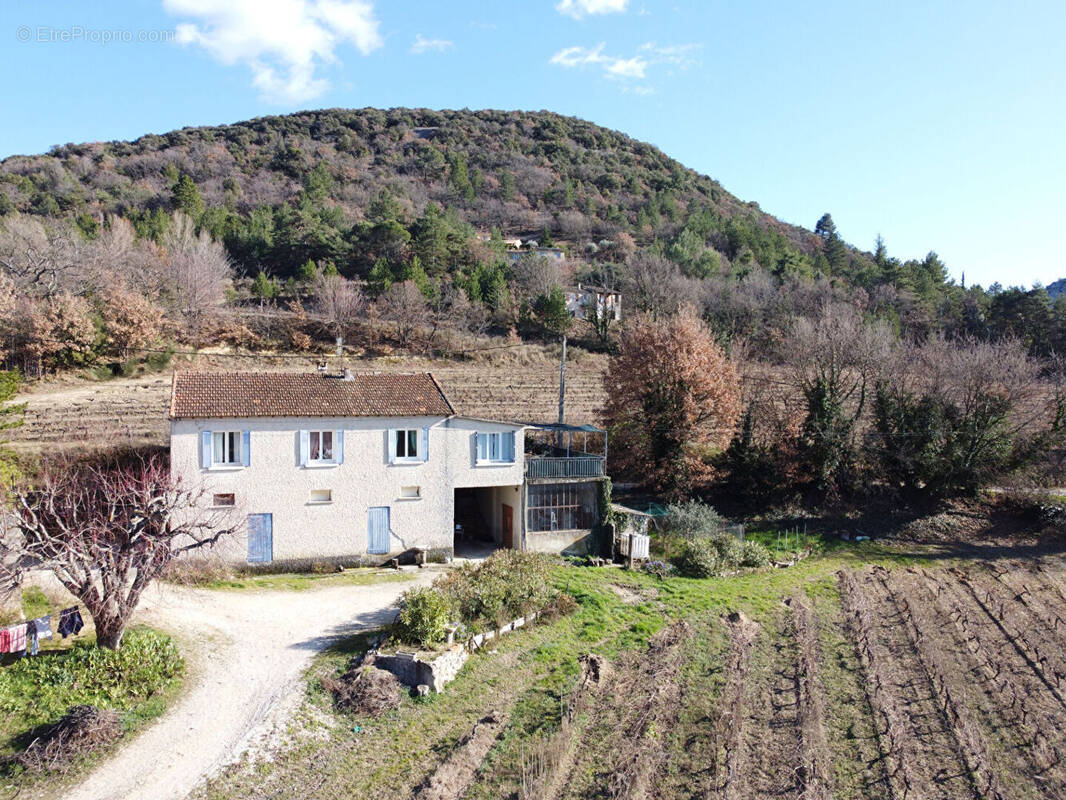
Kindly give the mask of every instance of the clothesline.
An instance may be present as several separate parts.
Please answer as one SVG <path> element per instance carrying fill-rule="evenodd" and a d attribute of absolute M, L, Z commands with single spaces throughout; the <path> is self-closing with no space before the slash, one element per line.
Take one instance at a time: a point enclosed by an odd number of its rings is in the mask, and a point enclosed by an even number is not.
<path fill-rule="evenodd" d="M 25 619 L 19 621 L 1 624 L 0 629 L 5 629 L 18 626 L 23 624 L 27 624 L 41 618 L 59 613 L 69 609 L 77 609 L 79 612 L 84 609 L 88 615 L 88 609 L 83 604 L 77 603 L 68 606 L 56 607 L 59 611 L 50 610 L 43 614 L 39 614 L 33 618 Z"/>
<path fill-rule="evenodd" d="M 44 615 L 0 628 L 0 653 L 9 654 L 19 654 L 19 658 L 26 655 L 35 656 L 39 653 L 39 640 L 52 638 L 52 619 L 54 611 Z M 58 633 L 64 639 L 69 635 L 77 635 L 84 625 L 80 612 L 81 606 L 77 604 L 60 610 L 59 617 Z"/>

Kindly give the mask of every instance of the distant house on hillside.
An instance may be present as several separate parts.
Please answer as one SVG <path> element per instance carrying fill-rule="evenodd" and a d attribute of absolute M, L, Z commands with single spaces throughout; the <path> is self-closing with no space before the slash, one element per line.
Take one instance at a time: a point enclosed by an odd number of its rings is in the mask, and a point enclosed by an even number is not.
<path fill-rule="evenodd" d="M 514 262 L 519 261 L 523 256 L 530 255 L 546 258 L 553 261 L 560 262 L 565 261 L 565 251 L 559 248 L 540 247 L 536 246 L 527 249 L 517 250 L 511 248 L 508 252 L 509 258 Z"/>
<path fill-rule="evenodd" d="M 519 250 L 522 246 L 522 241 L 520 237 L 503 237 L 502 240 L 503 244 L 509 249 L 514 250 Z M 478 241 L 485 242 L 490 242 L 492 239 L 492 233 L 479 232 L 474 235 Z"/>
<path fill-rule="evenodd" d="M 566 301 L 567 309 L 573 317 L 580 319 L 589 319 L 593 308 L 597 315 L 601 319 L 606 316 L 615 321 L 621 321 L 621 305 L 622 297 L 620 292 L 600 287 L 590 286 L 579 283 L 577 287 L 566 291 Z"/>
<path fill-rule="evenodd" d="M 178 372 L 174 376 L 170 411 L 172 472 L 185 482 L 206 487 L 206 503 L 239 509 L 248 521 L 242 534 L 220 545 L 217 551 L 230 563 L 301 568 L 314 563 L 377 564 L 417 549 L 436 559 L 450 557 L 456 549 L 479 541 L 495 546 L 546 552 L 583 552 L 593 545 L 593 533 L 604 517 L 598 488 L 605 476 L 606 432 L 591 426 L 547 426 L 464 417 L 457 413 L 431 374 L 339 374 Z"/>

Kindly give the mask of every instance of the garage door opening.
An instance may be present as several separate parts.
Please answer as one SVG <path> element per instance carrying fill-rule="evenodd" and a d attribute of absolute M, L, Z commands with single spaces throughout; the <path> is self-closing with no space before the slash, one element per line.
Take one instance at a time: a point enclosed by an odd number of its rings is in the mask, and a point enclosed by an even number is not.
<path fill-rule="evenodd" d="M 454 549 L 458 557 L 485 557 L 497 548 L 521 548 L 521 486 L 497 486 L 455 489 Z"/>

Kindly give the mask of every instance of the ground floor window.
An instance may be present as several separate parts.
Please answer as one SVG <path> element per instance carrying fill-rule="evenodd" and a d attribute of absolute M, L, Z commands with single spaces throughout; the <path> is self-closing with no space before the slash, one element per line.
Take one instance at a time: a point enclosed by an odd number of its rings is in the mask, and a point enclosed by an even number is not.
<path fill-rule="evenodd" d="M 569 483 L 567 484 L 539 484 L 529 485 L 527 491 L 527 530 L 531 532 L 559 530 L 581 530 L 590 529 L 598 523 L 596 483 Z"/>

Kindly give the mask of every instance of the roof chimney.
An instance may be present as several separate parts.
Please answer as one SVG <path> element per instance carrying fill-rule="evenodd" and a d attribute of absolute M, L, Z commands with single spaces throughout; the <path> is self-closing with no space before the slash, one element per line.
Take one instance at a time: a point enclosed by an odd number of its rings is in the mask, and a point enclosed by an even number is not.
<path fill-rule="evenodd" d="M 351 369 L 345 368 L 343 372 L 343 380 L 348 381 L 354 381 L 354 374 Z"/>

